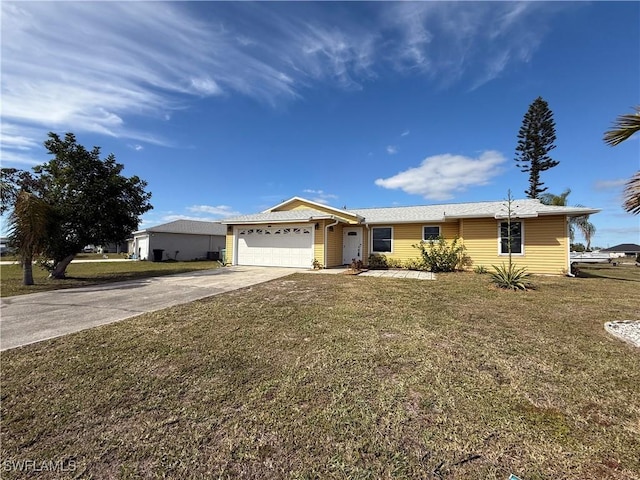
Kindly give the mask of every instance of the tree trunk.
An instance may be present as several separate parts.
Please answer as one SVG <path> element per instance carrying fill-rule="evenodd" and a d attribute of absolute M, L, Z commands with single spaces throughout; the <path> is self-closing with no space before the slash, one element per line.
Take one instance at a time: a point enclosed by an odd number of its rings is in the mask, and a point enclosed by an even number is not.
<path fill-rule="evenodd" d="M 34 285 L 33 274 L 33 268 L 32 270 L 33 265 L 32 256 L 27 257 L 23 258 L 23 285 Z"/>
<path fill-rule="evenodd" d="M 75 257 L 77 255 L 73 254 L 66 257 L 62 260 L 56 264 L 49 276 L 49 278 L 58 279 L 62 279 L 66 278 L 66 269 L 71 262 Z"/>

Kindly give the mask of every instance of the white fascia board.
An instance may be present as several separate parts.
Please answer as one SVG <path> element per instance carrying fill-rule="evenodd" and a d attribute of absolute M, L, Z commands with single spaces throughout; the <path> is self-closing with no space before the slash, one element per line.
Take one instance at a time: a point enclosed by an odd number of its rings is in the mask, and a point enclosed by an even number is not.
<path fill-rule="evenodd" d="M 533 213 L 519 214 L 516 212 L 514 212 L 510 214 L 512 215 L 506 214 L 495 214 L 494 217 L 496 219 L 508 219 L 509 217 L 518 219 L 519 218 L 536 218 L 539 216 L 538 213 Z"/>
<path fill-rule="evenodd" d="M 435 219 L 432 218 L 428 219 L 402 220 L 395 220 L 373 221 L 367 221 L 365 216 L 364 222 L 362 222 L 366 225 L 373 225 L 371 226 L 379 225 L 390 226 L 400 224 L 414 224 L 435 223 L 439 223 L 446 222 L 447 218 L 444 217 Z"/>

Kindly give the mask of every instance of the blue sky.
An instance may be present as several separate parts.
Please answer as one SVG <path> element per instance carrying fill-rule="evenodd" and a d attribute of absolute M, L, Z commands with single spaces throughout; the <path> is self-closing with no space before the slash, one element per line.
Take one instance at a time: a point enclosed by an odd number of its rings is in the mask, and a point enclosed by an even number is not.
<path fill-rule="evenodd" d="M 305 3 L 165 2 L 2 2 L 2 100 L 1 165 L 28 168 L 48 159 L 42 145 L 48 131 L 74 132 L 84 146 L 101 145 L 104 156 L 113 152 L 129 176 L 135 174 L 148 181 L 154 209 L 143 217 L 142 228 L 180 218 L 215 220 L 234 214 L 254 213 L 295 195 L 341 207 L 363 207 L 499 200 L 510 190 L 521 199 L 529 178 L 516 168 L 514 158 L 518 130 L 529 104 L 539 95 L 548 101 L 556 122 L 557 147 L 551 154 L 561 165 L 541 174 L 543 182 L 553 194 L 571 188 L 570 202 L 603 209 L 591 219 L 598 229 L 592 244 L 606 247 L 624 242 L 640 243 L 640 218 L 625 213 L 620 206 L 623 184 L 640 166 L 640 142 L 637 136 L 615 148 L 605 146 L 601 137 L 617 116 L 640 104 L 640 2 L 538 2 L 386 3 L 344 2 Z"/>

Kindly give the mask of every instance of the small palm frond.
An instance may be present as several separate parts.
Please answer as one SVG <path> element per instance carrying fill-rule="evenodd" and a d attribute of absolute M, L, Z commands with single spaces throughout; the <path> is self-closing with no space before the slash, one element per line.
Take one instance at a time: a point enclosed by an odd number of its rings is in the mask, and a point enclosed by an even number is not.
<path fill-rule="evenodd" d="M 629 138 L 635 133 L 640 131 L 640 105 L 633 108 L 637 111 L 632 114 L 627 114 L 619 116 L 614 123 L 612 129 L 604 133 L 604 142 L 611 146 L 616 146 Z"/>
<path fill-rule="evenodd" d="M 624 194 L 625 198 L 624 209 L 628 212 L 636 215 L 640 213 L 640 170 L 626 183 Z"/>

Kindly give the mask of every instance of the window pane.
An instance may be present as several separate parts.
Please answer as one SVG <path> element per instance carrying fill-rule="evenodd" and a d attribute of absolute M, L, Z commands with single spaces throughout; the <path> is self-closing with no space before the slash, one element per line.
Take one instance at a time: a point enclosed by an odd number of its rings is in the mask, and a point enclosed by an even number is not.
<path fill-rule="evenodd" d="M 391 233 L 392 229 L 389 227 L 382 228 L 373 228 L 373 251 L 378 252 L 391 252 Z"/>
<path fill-rule="evenodd" d="M 511 222 L 511 253 L 518 254 L 522 254 L 522 233 L 521 222 Z M 509 235 L 508 228 L 508 222 L 502 222 L 500 227 L 501 243 L 501 254 L 508 254 L 508 239 Z"/>
<path fill-rule="evenodd" d="M 425 240 L 438 239 L 436 238 L 440 236 L 440 227 L 438 226 L 425 226 L 423 229 L 423 239 Z"/>

